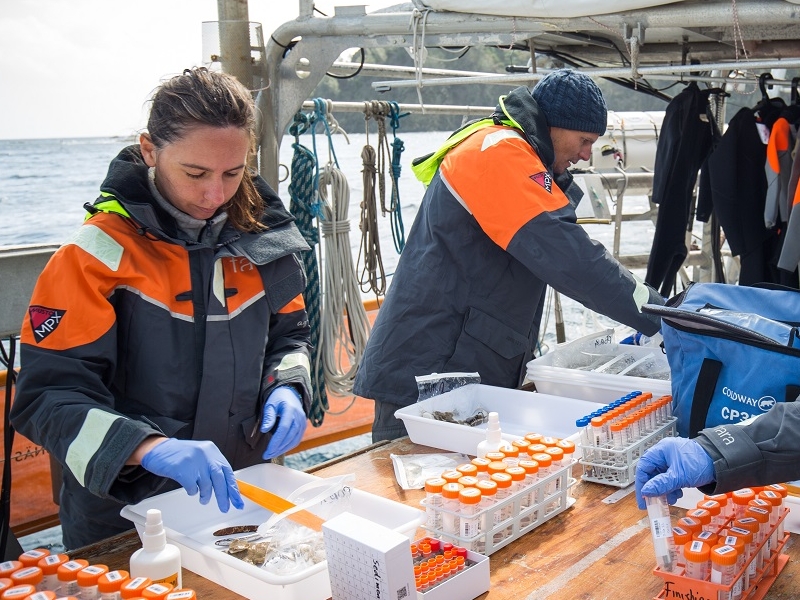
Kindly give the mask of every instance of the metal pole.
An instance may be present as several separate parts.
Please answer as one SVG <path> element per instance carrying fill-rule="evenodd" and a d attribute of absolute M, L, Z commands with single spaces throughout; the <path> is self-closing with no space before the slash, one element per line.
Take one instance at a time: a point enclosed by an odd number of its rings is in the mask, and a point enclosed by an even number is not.
<path fill-rule="evenodd" d="M 253 81 L 248 4 L 248 0 L 218 0 L 218 7 L 220 50 L 220 58 L 223 71 L 235 77 L 250 90 L 253 86 Z"/>

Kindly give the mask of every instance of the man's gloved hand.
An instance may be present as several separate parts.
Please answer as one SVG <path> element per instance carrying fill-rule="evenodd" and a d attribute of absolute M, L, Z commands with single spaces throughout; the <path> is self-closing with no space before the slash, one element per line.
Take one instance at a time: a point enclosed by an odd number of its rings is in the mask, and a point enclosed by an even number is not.
<path fill-rule="evenodd" d="M 260 432 L 267 433 L 274 427 L 277 419 L 278 424 L 263 455 L 265 460 L 281 455 L 297 445 L 302 439 L 307 423 L 307 419 L 303 407 L 302 400 L 295 388 L 288 386 L 281 386 L 274 389 L 270 394 L 264 406 Z"/>
<path fill-rule="evenodd" d="M 696 441 L 684 438 L 668 437 L 661 440 L 643 454 L 636 465 L 635 484 L 637 503 L 641 510 L 646 508 L 643 496 L 653 496 L 666 495 L 669 503 L 674 504 L 682 495 L 681 488 L 702 486 L 715 480 L 715 476 L 712 459 Z"/>
<path fill-rule="evenodd" d="M 223 513 L 228 511 L 231 504 L 240 510 L 245 506 L 238 489 L 231 466 L 213 442 L 209 441 L 182 440 L 173 438 L 169 438 L 146 453 L 141 461 L 142 467 L 154 474 L 176 480 L 191 496 L 200 493 L 200 503 L 204 505 L 211 500 L 212 491 L 216 497 L 218 506 Z"/>

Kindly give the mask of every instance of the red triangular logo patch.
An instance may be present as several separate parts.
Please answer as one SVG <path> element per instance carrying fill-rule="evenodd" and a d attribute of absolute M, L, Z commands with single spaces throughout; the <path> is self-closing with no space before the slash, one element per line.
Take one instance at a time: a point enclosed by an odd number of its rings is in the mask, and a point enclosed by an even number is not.
<path fill-rule="evenodd" d="M 533 181 L 545 189 L 548 193 L 552 193 L 552 178 L 548 172 L 544 171 L 530 176 Z"/>
<path fill-rule="evenodd" d="M 30 323 L 37 344 L 43 340 L 59 326 L 61 318 L 65 315 L 65 310 L 54 309 L 36 305 L 31 305 L 28 310 Z"/>

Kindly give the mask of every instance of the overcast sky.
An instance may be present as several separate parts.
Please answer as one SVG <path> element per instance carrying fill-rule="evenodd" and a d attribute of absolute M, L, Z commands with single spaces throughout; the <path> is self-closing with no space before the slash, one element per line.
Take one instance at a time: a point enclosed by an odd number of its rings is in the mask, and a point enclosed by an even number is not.
<path fill-rule="evenodd" d="M 181 72 L 184 68 L 201 64 L 203 59 L 202 34 L 203 22 L 219 20 L 217 0 L 1 0 L 0 21 L 0 139 L 87 137 L 137 134 L 144 127 L 147 100 L 162 78 Z M 249 21 L 261 23 L 265 36 L 299 15 L 299 0 L 249 0 Z M 400 0 L 318 0 L 315 5 L 326 14 L 332 14 L 334 5 L 368 4 L 368 10 L 399 4 Z"/>

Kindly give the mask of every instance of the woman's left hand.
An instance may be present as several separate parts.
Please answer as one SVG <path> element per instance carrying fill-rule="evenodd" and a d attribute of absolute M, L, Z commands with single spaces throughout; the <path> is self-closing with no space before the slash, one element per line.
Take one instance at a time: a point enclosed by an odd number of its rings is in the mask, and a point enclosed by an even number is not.
<path fill-rule="evenodd" d="M 304 411 L 301 397 L 294 387 L 287 386 L 281 386 L 274 389 L 270 394 L 265 404 L 260 429 L 261 433 L 267 433 L 274 427 L 277 420 L 277 426 L 263 456 L 265 460 L 270 459 L 285 453 L 300 443 L 306 427 L 307 419 Z"/>

